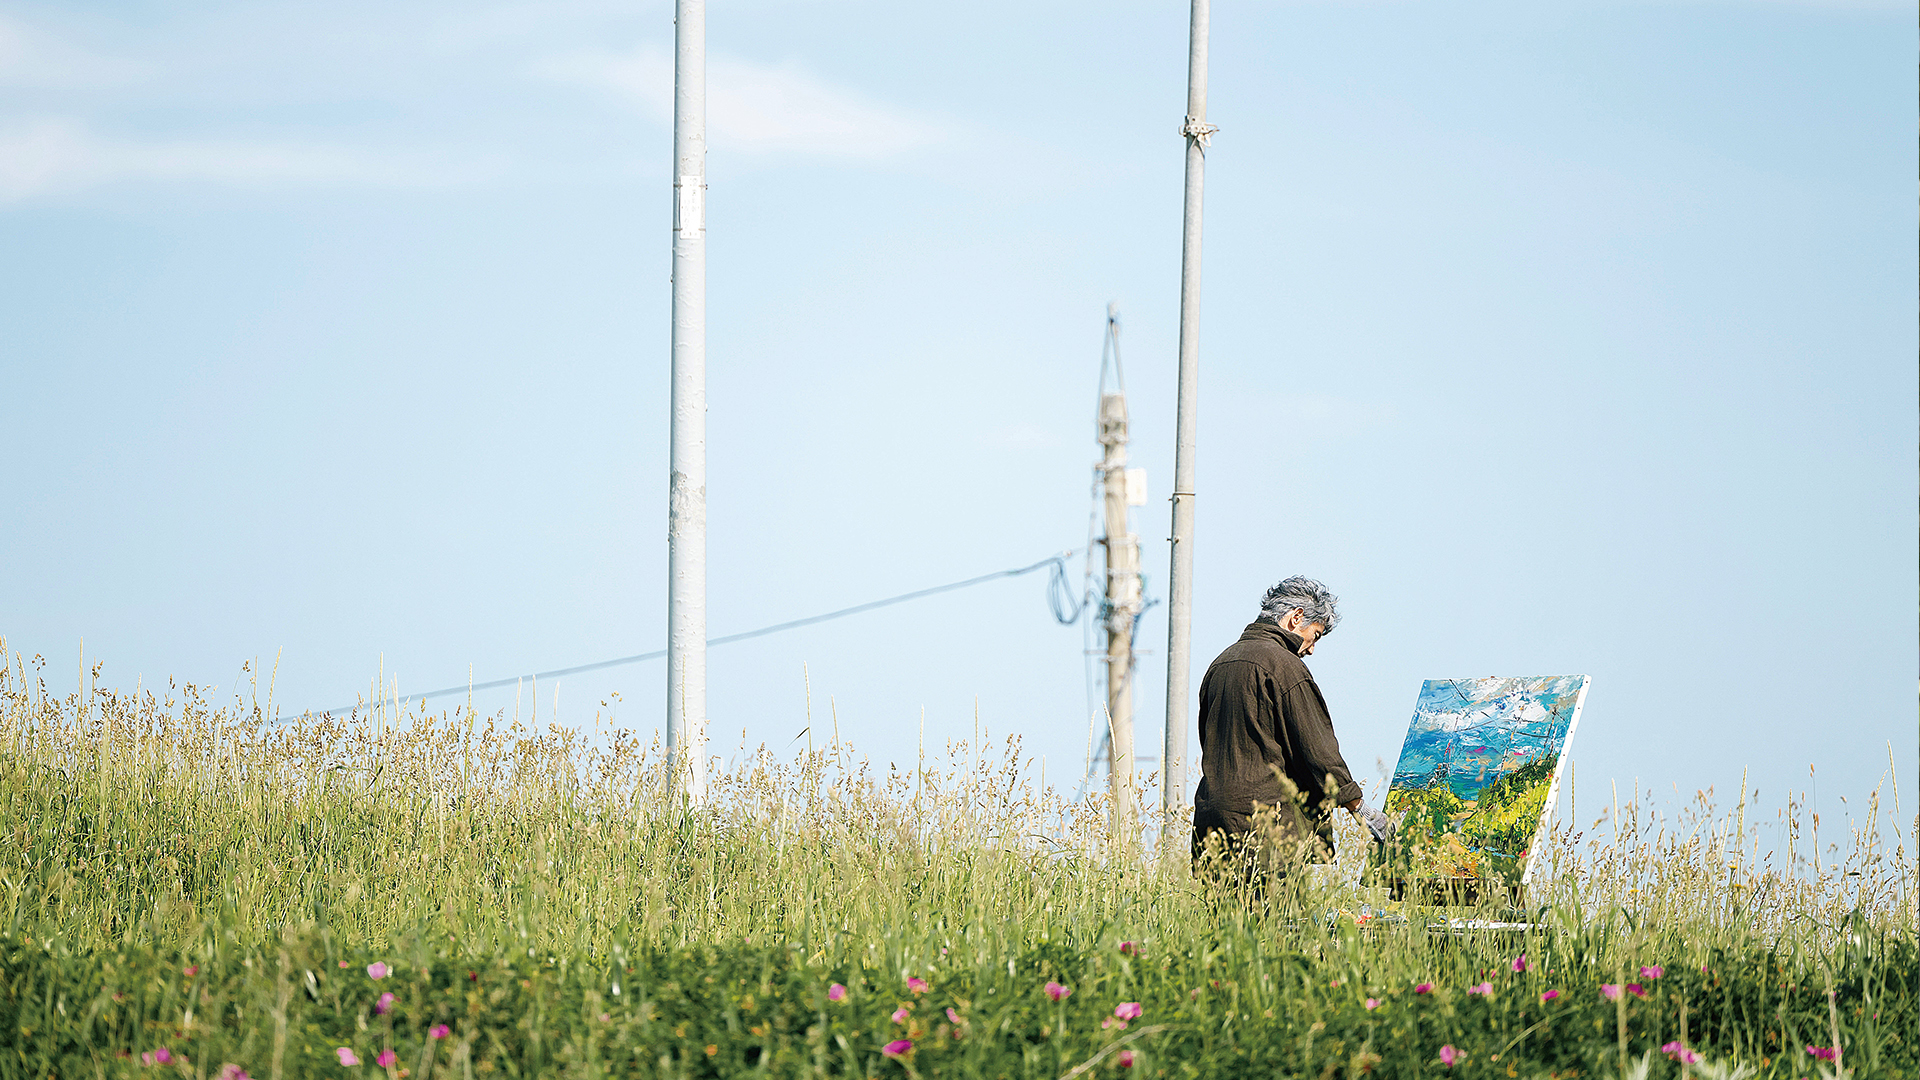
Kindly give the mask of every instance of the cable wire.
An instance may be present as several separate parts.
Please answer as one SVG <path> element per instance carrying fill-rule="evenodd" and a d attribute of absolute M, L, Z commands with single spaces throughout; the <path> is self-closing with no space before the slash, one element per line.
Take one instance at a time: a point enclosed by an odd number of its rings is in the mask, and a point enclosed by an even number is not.
<path fill-rule="evenodd" d="M 1075 622 L 1086 606 L 1084 601 L 1076 606 L 1066 584 L 1065 561 L 1076 552 L 1070 549 L 1027 566 L 999 571 L 960 581 L 915 591 L 830 612 L 707 640 L 709 646 L 733 643 L 832 620 L 908 601 L 968 587 L 1003 578 L 1020 576 L 1045 567 L 1051 567 L 1048 599 L 1055 618 L 1064 625 Z M 450 695 L 512 686 L 525 680 L 561 677 L 666 657 L 666 649 L 587 664 L 397 697 L 395 701 L 418 701 Z M 357 703 L 352 706 L 327 710 L 309 710 L 299 715 L 316 715 L 353 712 L 367 703 Z"/>

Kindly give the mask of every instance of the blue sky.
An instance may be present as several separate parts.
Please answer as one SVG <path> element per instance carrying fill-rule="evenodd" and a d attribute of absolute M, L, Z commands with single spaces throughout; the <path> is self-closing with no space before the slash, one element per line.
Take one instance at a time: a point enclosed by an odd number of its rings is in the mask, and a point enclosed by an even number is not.
<path fill-rule="evenodd" d="M 1583 817 L 1607 783 L 1728 794 L 1746 772 L 1772 806 L 1792 788 L 1855 807 L 1895 758 L 1913 811 L 1916 562 L 1915 33 L 1910 5 L 1801 3 L 1221 3 L 1214 20 L 1196 564 L 1195 672 L 1237 635 L 1272 580 L 1304 571 L 1341 593 L 1346 620 L 1312 661 L 1357 773 L 1389 771 L 1424 678 L 1564 673 L 1594 676 L 1575 751 Z M 0 633 L 65 683 L 84 643 L 112 685 L 177 679 L 234 690 L 244 661 L 278 662 L 277 700 L 291 708 L 349 703 L 384 669 L 404 693 L 663 647 L 671 5 L 663 3 L 348 3 L 0 4 L 0 506 Z M 1151 596 L 1165 596 L 1187 15 L 1183 5 L 736 3 L 710 10 L 711 631 L 721 635 L 1032 561 L 1085 542 L 1103 307 L 1119 303 L 1136 444 L 1152 493 L 1138 520 Z M 1073 778 L 1086 752 L 1081 630 L 1053 624 L 1037 574 L 712 652 L 715 747 L 790 747 L 812 708 L 879 761 L 911 759 L 980 721 Z M 665 711 L 657 662 L 543 686 L 541 717 L 655 730 Z M 1157 753 L 1165 656 L 1163 606 L 1142 628 L 1141 753 Z"/>

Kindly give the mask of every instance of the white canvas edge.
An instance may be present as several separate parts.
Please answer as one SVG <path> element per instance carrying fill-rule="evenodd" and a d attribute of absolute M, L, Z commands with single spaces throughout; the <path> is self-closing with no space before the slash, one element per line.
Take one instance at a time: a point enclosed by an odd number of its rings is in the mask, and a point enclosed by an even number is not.
<path fill-rule="evenodd" d="M 1592 680 L 1590 675 L 1581 675 L 1582 681 L 1575 700 L 1572 718 L 1564 738 L 1554 776 L 1549 788 L 1539 823 L 1529 844 L 1526 864 L 1521 877 L 1522 889 L 1530 887 L 1535 864 L 1534 855 L 1539 849 L 1542 837 L 1547 834 L 1557 805 L 1558 787 L 1569 765 L 1572 747 L 1585 699 Z"/>

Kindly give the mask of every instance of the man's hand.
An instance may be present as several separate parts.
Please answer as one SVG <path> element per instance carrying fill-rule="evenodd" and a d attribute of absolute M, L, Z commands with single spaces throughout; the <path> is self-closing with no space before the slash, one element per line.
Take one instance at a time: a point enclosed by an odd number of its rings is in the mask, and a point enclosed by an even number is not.
<path fill-rule="evenodd" d="M 1353 812 L 1367 827 L 1376 842 L 1386 843 L 1392 840 L 1399 830 L 1397 824 L 1379 809 L 1360 805 Z"/>

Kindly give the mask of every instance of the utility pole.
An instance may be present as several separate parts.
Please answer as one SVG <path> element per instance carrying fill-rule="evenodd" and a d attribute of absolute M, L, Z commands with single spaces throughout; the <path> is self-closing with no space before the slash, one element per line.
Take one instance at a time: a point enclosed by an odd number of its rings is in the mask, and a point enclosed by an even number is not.
<path fill-rule="evenodd" d="M 1112 836 L 1118 853 L 1129 858 L 1138 841 L 1133 710 L 1133 627 L 1142 607 L 1138 539 L 1128 525 L 1128 507 L 1144 503 L 1145 471 L 1127 469 L 1128 417 L 1119 353 L 1119 325 L 1115 306 L 1108 305 L 1107 336 L 1115 374 L 1116 390 L 1107 390 L 1103 372 L 1098 423 L 1098 440 L 1104 451 L 1099 469 L 1103 494 L 1106 575 L 1103 613 L 1107 638 L 1107 710 L 1109 726 L 1109 780 Z"/>
<path fill-rule="evenodd" d="M 675 160 L 672 265 L 671 391 L 667 707 L 667 743 L 670 790 L 698 804 L 706 795 L 706 602 L 705 169 L 706 137 L 705 0 L 676 0 L 675 39 L 674 156 Z"/>
<path fill-rule="evenodd" d="M 1163 756 L 1163 816 L 1160 850 L 1164 857 L 1178 846 L 1172 825 L 1185 801 L 1190 654 L 1198 376 L 1198 351 L 1203 188 L 1206 150 L 1217 128 L 1206 122 L 1209 0 L 1191 0 L 1188 104 L 1181 132 L 1186 142 L 1175 470 L 1172 497 L 1171 562 L 1169 580 L 1168 672 Z"/>

